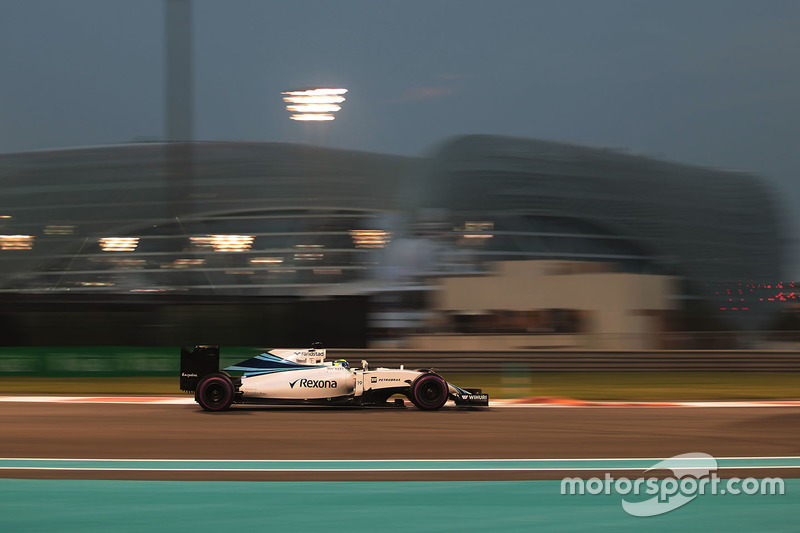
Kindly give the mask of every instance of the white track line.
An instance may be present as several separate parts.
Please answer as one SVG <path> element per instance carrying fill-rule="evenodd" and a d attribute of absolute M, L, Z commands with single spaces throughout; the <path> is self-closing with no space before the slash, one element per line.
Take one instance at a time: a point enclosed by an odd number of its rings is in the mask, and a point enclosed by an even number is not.
<path fill-rule="evenodd" d="M 155 458 L 97 458 L 43 457 L 0 457 L 0 461 L 64 461 L 87 462 L 107 461 L 120 462 L 164 462 L 187 463 L 204 462 L 243 463 L 263 461 L 273 463 L 339 463 L 343 461 L 349 461 L 363 463 L 396 462 L 503 462 L 528 461 L 567 462 L 627 461 L 663 461 L 665 457 L 628 457 L 556 458 L 473 458 L 396 458 L 343 460 L 339 459 L 215 459 Z M 733 460 L 781 460 L 786 459 L 797 460 L 800 465 L 800 456 L 795 455 L 783 456 L 725 456 L 715 457 L 716 461 Z M 673 458 L 676 461 L 695 461 L 695 458 Z"/>
<path fill-rule="evenodd" d="M 500 459 L 410 459 L 344 460 L 222 460 L 114 459 L 0 458 L 0 470 L 105 471 L 194 472 L 368 472 L 505 471 L 547 472 L 552 471 L 639 471 L 648 469 L 651 465 L 641 463 L 660 460 L 655 458 L 616 458 Z M 744 458 L 718 458 L 723 463 L 733 460 L 750 460 L 752 464 L 719 464 L 715 470 L 771 470 L 800 469 L 799 457 L 748 457 Z M 758 464 L 777 459 L 790 459 L 789 464 Z M 694 469 L 694 466 L 669 468 L 673 470 Z M 630 464 L 614 464 L 625 461 Z"/>
<path fill-rule="evenodd" d="M 75 404 L 82 403 L 105 404 L 116 404 L 165 405 L 187 405 L 195 403 L 193 399 L 189 397 L 127 397 L 110 395 L 108 396 L 5 396 L 0 396 L 0 402 L 46 403 L 60 403 Z"/>
<path fill-rule="evenodd" d="M 778 407 L 800 407 L 800 400 L 752 401 L 691 401 L 669 402 L 585 401 L 548 399 L 522 403 L 520 400 L 491 400 L 490 407 L 496 408 L 549 408 L 604 407 L 624 408 L 635 407 L 680 407 L 725 408 Z M 191 405 L 195 403 L 191 397 L 158 397 L 106 396 L 0 396 L 0 402 L 43 403 L 90 404 L 126 404 L 149 405 Z"/>
<path fill-rule="evenodd" d="M 645 467 L 611 467 L 545 468 L 495 468 L 491 469 L 471 468 L 431 468 L 427 469 L 417 468 L 341 468 L 309 469 L 247 468 L 231 470 L 208 468 L 126 468 L 122 469 L 114 468 L 50 467 L 0 467 L 0 471 L 6 470 L 19 471 L 84 471 L 131 472 L 193 472 L 240 473 L 345 473 L 362 472 L 371 473 L 416 472 L 579 472 L 644 471 Z M 718 467 L 717 470 L 787 470 L 800 468 L 796 466 L 747 466 L 743 467 Z"/>

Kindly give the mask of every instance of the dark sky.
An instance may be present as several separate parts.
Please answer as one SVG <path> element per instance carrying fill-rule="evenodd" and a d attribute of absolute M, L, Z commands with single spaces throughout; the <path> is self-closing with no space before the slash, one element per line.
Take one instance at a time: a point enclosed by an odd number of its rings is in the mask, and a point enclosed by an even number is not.
<path fill-rule="evenodd" d="M 470 133 L 502 134 L 622 148 L 675 161 L 752 171 L 773 180 L 793 216 L 800 197 L 796 184 L 796 155 L 800 141 L 800 2 L 793 0 L 576 0 L 332 1 L 196 0 L 193 7 L 195 40 L 195 137 L 199 140 L 303 141 L 337 147 L 401 154 L 421 154 L 448 136 Z M 159 0 L 0 0 L 0 152 L 122 142 L 163 136 L 164 54 L 164 3 Z M 335 122 L 322 125 L 291 122 L 279 96 L 283 89 L 314 85 L 339 85 L 351 90 Z"/>

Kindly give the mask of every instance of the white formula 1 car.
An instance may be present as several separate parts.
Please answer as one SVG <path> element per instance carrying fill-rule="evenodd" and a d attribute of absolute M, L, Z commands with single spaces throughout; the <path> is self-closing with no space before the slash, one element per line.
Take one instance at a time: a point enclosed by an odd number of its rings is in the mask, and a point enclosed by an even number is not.
<path fill-rule="evenodd" d="M 194 393 L 196 401 L 207 411 L 220 411 L 228 409 L 233 404 L 392 405 L 387 402 L 395 394 L 405 395 L 420 410 L 438 410 L 451 398 L 459 406 L 488 406 L 488 396 L 479 389 L 463 389 L 448 383 L 432 370 L 405 370 L 401 364 L 399 369 L 382 368 L 370 369 L 366 361 L 361 362 L 363 368 L 350 368 L 346 360 L 340 359 L 333 362 L 325 362 L 326 349 L 319 347 L 308 349 L 271 350 L 219 371 L 219 346 L 197 346 L 193 349 L 181 348 L 180 390 Z M 231 376 L 228 372 L 243 372 L 240 377 Z M 401 398 L 395 401 L 393 405 L 403 405 Z"/>

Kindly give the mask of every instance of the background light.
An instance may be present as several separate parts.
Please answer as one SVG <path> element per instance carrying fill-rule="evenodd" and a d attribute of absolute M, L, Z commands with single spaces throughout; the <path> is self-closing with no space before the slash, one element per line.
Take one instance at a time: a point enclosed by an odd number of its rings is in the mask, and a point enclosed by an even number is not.
<path fill-rule="evenodd" d="M 298 121 L 331 121 L 335 119 L 334 115 L 330 114 L 306 113 L 300 114 L 294 114 L 290 116 L 290 119 Z"/>
<path fill-rule="evenodd" d="M 291 112 L 290 119 L 297 121 L 331 121 L 335 119 L 334 113 L 341 109 L 340 104 L 345 101 L 344 95 L 348 89 L 340 88 L 309 88 L 311 89 L 294 90 L 283 92 L 283 100 L 287 103 L 286 108 Z"/>
<path fill-rule="evenodd" d="M 123 238 L 121 237 L 110 237 L 108 238 L 101 238 L 99 241 L 101 248 L 104 252 L 128 252 L 136 250 L 139 241 L 138 237 Z"/>
<path fill-rule="evenodd" d="M 0 235 L 0 249 L 5 250 L 29 250 L 33 248 L 34 236 L 28 235 Z"/>
<path fill-rule="evenodd" d="M 213 252 L 243 252 L 250 249 L 254 240 L 254 236 L 250 235 L 240 235 L 216 234 L 214 235 L 198 236 L 190 237 L 191 242 L 199 248 L 213 248 Z"/>
<path fill-rule="evenodd" d="M 390 241 L 392 236 L 391 232 L 380 230 L 350 230 L 350 234 L 356 247 L 359 248 L 384 248 Z"/>

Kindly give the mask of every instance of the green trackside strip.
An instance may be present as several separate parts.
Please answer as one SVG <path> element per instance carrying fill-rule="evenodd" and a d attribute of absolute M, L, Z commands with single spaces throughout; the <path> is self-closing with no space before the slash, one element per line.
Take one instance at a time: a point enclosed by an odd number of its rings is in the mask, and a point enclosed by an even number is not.
<path fill-rule="evenodd" d="M 0 376 L 16 378 L 33 377 L 70 378 L 86 378 L 156 376 L 169 377 L 178 375 L 180 366 L 179 347 L 127 346 L 75 346 L 71 347 L 51 346 L 1 346 L 0 351 Z M 255 354 L 263 352 L 262 348 L 253 347 L 232 346 L 225 348 L 219 363 L 223 367 L 251 357 Z"/>
<path fill-rule="evenodd" d="M 786 479 L 786 495 L 700 496 L 686 505 L 663 515 L 639 519 L 624 513 L 619 495 L 560 495 L 560 481 L 306 482 L 235 482 L 0 479 L 0 530 L 5 532 L 50 531 L 85 533 L 187 531 L 195 533 L 229 531 L 281 531 L 343 533 L 366 531 L 395 532 L 493 532 L 650 531 L 796 532 L 800 489 L 800 479 Z"/>
<path fill-rule="evenodd" d="M 460 459 L 446 460 L 223 460 L 160 460 L 138 459 L 124 460 L 102 459 L 61 459 L 1 458 L 0 469 L 43 470 L 202 471 L 403 471 L 471 471 L 578 470 L 620 470 L 625 469 L 646 470 L 661 460 L 651 458 L 587 459 L 524 459 L 464 460 Z M 800 475 L 800 457 L 744 457 L 717 459 L 719 468 L 797 468 Z M 672 465 L 688 468 L 707 466 L 707 460 L 692 458 L 671 458 Z"/>

